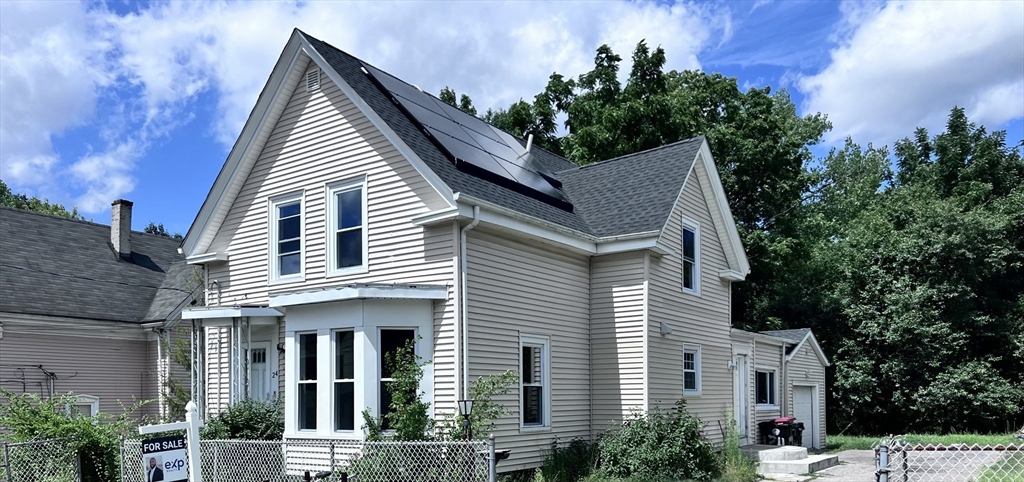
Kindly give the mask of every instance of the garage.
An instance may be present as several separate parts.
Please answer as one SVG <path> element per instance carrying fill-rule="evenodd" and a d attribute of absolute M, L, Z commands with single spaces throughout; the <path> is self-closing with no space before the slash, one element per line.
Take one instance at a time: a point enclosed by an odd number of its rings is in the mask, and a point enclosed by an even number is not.
<path fill-rule="evenodd" d="M 816 427 L 817 423 L 813 423 L 817 418 L 815 402 L 816 398 L 815 393 L 816 387 L 812 386 L 807 386 L 793 385 L 793 415 L 799 422 L 803 422 L 805 427 L 803 434 L 803 446 L 807 448 L 818 448 L 818 440 Z"/>

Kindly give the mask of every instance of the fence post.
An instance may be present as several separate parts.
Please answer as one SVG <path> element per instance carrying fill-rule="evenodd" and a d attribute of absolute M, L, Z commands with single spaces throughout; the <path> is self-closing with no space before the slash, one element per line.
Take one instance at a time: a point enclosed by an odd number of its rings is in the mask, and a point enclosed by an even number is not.
<path fill-rule="evenodd" d="M 13 482 L 13 477 L 12 479 L 10 464 L 11 464 L 10 459 L 10 453 L 8 444 L 4 442 L 3 446 L 4 452 L 4 466 L 5 470 L 6 478 L 8 482 Z"/>
<path fill-rule="evenodd" d="M 335 442 L 332 440 L 330 443 L 330 471 L 333 472 L 335 471 Z"/>
<path fill-rule="evenodd" d="M 493 433 L 488 436 L 488 448 L 489 482 L 496 482 L 496 464 L 495 437 Z"/>
<path fill-rule="evenodd" d="M 199 429 L 200 423 L 197 406 L 194 401 L 189 401 L 186 407 L 186 413 L 185 417 L 188 427 L 186 430 L 186 440 L 188 451 L 188 461 L 190 480 L 192 482 L 202 482 L 200 451 Z"/>
<path fill-rule="evenodd" d="M 76 450 L 75 455 L 75 482 L 82 482 L 82 474 L 81 457 L 81 452 Z"/>
<path fill-rule="evenodd" d="M 119 464 L 120 480 L 123 481 L 125 480 L 124 472 L 125 462 L 124 452 L 125 450 L 125 439 L 123 436 L 119 438 Z"/>
<path fill-rule="evenodd" d="M 884 441 L 879 446 L 879 453 L 878 466 L 876 472 L 876 479 L 880 482 L 889 482 L 888 453 L 888 442 Z"/>

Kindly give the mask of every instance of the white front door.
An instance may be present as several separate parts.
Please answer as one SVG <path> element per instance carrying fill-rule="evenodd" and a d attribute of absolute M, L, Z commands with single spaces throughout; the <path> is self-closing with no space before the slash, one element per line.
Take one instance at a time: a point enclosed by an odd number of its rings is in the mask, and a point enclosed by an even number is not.
<path fill-rule="evenodd" d="M 749 376 L 747 360 L 747 356 L 742 354 L 738 354 L 734 356 L 735 364 L 734 392 L 735 398 L 734 404 L 735 408 L 735 417 L 739 440 L 741 446 L 750 444 L 749 426 Z"/>
<path fill-rule="evenodd" d="M 269 343 L 253 343 L 250 352 L 250 397 L 257 400 L 269 400 L 275 390 L 271 388 L 269 349 Z"/>
<path fill-rule="evenodd" d="M 818 425 L 815 411 L 815 387 L 811 386 L 793 386 L 793 413 L 797 422 L 803 422 L 805 428 L 802 437 L 803 446 L 809 448 L 818 448 L 817 445 L 816 429 Z"/>

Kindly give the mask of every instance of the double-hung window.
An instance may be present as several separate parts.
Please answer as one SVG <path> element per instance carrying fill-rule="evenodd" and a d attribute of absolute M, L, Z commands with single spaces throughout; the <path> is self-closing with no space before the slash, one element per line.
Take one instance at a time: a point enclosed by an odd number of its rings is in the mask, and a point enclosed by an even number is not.
<path fill-rule="evenodd" d="M 295 194 L 271 200 L 271 225 L 270 229 L 271 239 L 270 247 L 271 257 L 271 280 L 298 278 L 302 278 L 303 262 L 303 238 L 302 234 L 303 216 L 302 193 Z"/>
<path fill-rule="evenodd" d="M 699 248 L 700 236 L 699 223 L 683 218 L 682 241 L 682 283 L 684 292 L 699 293 L 700 279 L 700 246 Z"/>
<path fill-rule="evenodd" d="M 684 394 L 691 395 L 699 395 L 701 392 L 701 350 L 699 345 L 684 345 L 683 354 L 683 384 Z"/>
<path fill-rule="evenodd" d="M 550 388 L 549 377 L 549 339 L 541 337 L 521 336 L 521 347 L 521 422 L 523 427 L 550 427 L 550 421 L 549 392 Z"/>
<path fill-rule="evenodd" d="M 768 407 L 772 407 L 777 406 L 776 391 L 776 369 L 757 368 L 756 373 L 756 404 Z"/>
<path fill-rule="evenodd" d="M 384 429 L 389 429 L 390 425 L 386 416 L 390 411 L 390 406 L 392 402 L 392 396 L 389 390 L 394 374 L 397 351 L 411 343 L 415 343 L 416 333 L 415 329 L 380 329 L 380 358 L 379 362 L 381 366 L 379 387 L 380 399 L 379 411 Z M 407 394 L 413 396 L 416 394 Z"/>
<path fill-rule="evenodd" d="M 365 178 L 335 184 L 328 187 L 328 261 L 329 275 L 340 275 L 365 272 L 367 267 L 367 242 L 366 185 Z"/>
<path fill-rule="evenodd" d="M 297 393 L 297 430 L 317 430 L 317 333 L 297 333 L 298 343 L 298 362 Z"/>
<path fill-rule="evenodd" d="M 334 393 L 334 431 L 355 431 L 355 371 L 354 348 L 354 332 L 350 330 L 333 332 L 334 342 L 334 356 L 335 360 L 333 389 Z"/>

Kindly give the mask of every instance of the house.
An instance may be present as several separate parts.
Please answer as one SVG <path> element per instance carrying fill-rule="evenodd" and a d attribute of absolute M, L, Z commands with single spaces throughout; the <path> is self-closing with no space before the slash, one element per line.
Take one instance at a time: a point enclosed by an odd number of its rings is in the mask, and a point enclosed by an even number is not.
<path fill-rule="evenodd" d="M 804 423 L 803 446 L 815 449 L 824 449 L 826 445 L 825 411 L 826 397 L 825 369 L 830 363 L 810 328 L 753 333 L 734 329 L 732 336 L 737 400 L 734 405 L 741 444 L 765 443 L 758 432 L 757 423 L 784 416 L 793 416 Z"/>
<path fill-rule="evenodd" d="M 426 364 L 421 388 L 434 414 L 453 413 L 474 379 L 510 370 L 519 372 L 520 383 L 502 401 L 513 414 L 496 422 L 497 446 L 512 452 L 502 471 L 537 466 L 551 440 L 590 439 L 634 410 L 668 407 L 684 397 L 691 411 L 708 422 L 707 436 L 719 441 L 735 404 L 734 333 L 730 327 L 731 283 L 743 280 L 749 268 L 707 141 L 701 137 L 582 167 L 497 129 L 328 44 L 295 29 L 182 245 L 189 264 L 202 267 L 207 281 L 206 307 L 185 309 L 182 316 L 195 327 L 197 389 L 192 392 L 206 413 L 217 413 L 241 398 L 284 395 L 286 439 L 362 438 L 360 411 L 381 415 L 387 408 L 385 354 L 411 339 Z"/>
<path fill-rule="evenodd" d="M 192 300 L 190 282 L 192 270 L 177 251 L 179 242 L 169 238 L 131 231 L 132 202 L 119 199 L 113 203 L 111 226 L 0 207 L 0 386 L 17 393 L 30 392 L 43 396 L 74 391 L 80 402 L 78 409 L 89 416 L 99 411 L 117 414 L 137 400 L 160 399 L 166 379 L 176 372 L 168 363 L 167 344 L 182 308 Z M 159 403 L 145 407 L 143 414 L 161 415 L 167 404 Z"/>

